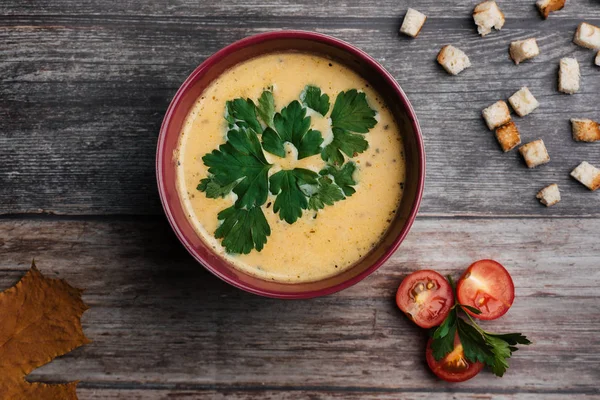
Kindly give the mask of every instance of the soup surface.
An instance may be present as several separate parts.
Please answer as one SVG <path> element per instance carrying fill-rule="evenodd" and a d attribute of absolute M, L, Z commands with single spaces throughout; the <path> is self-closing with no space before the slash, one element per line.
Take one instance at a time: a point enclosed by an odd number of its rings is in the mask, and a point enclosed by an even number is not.
<path fill-rule="evenodd" d="M 369 252 L 380 240 L 390 224 L 402 196 L 405 168 L 402 140 L 401 135 L 392 115 L 377 93 L 358 75 L 344 66 L 320 56 L 296 53 L 276 53 L 258 57 L 237 65 L 225 72 L 206 89 L 190 111 L 182 129 L 179 146 L 175 155 L 178 167 L 178 189 L 185 209 L 198 234 L 222 256 L 240 270 L 263 279 L 289 283 L 316 281 L 335 275 L 350 267 Z M 346 162 L 354 163 L 356 168 L 353 174 L 355 192 L 338 201 L 319 210 L 303 209 L 301 217 L 291 224 L 281 219 L 280 214 L 274 212 L 276 196 L 270 193 L 262 209 L 271 231 L 261 252 L 254 249 L 247 254 L 232 254 L 227 252 L 220 239 L 215 238 L 215 232 L 222 223 L 216 216 L 223 210 L 233 205 L 238 198 L 233 192 L 222 197 L 210 198 L 197 188 L 201 180 L 211 176 L 202 158 L 227 141 L 228 123 L 225 118 L 226 102 L 238 98 L 250 98 L 256 103 L 266 87 L 272 91 L 276 113 L 298 98 L 308 84 L 317 87 L 329 96 L 331 105 L 325 117 L 310 109 L 306 110 L 313 128 L 322 134 L 324 147 L 333 140 L 330 116 L 338 93 L 354 89 L 365 93 L 369 107 L 376 112 L 376 125 L 362 135 L 368 142 L 368 148 L 350 159 L 345 155 Z M 265 158 L 271 166 L 269 176 L 283 169 L 303 168 L 319 173 L 327 164 L 319 154 L 297 160 L 298 151 L 291 143 L 285 143 L 285 159 L 264 151 Z"/>

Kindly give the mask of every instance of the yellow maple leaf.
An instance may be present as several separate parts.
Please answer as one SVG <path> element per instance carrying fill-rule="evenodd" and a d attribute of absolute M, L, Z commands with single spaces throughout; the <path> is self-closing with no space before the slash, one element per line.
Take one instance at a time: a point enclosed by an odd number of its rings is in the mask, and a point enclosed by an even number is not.
<path fill-rule="evenodd" d="M 43 276 L 32 262 L 32 267 L 16 285 L 0 294 L 0 400 L 76 400 L 76 382 L 61 384 L 30 383 L 25 380 L 26 376 L 35 369 L 50 362 L 55 358 L 65 354 L 80 346 L 91 342 L 85 335 L 81 326 L 81 316 L 88 308 L 81 298 L 82 290 L 72 287 L 62 279 L 50 279 Z"/>

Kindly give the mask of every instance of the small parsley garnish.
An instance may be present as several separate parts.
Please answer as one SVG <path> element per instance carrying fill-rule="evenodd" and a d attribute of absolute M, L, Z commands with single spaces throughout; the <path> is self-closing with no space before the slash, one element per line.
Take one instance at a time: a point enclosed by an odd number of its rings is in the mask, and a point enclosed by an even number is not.
<path fill-rule="evenodd" d="M 508 367 L 507 361 L 517 349 L 517 344 L 526 345 L 532 344 L 526 337 L 520 333 L 498 334 L 488 332 L 482 329 L 465 310 L 467 309 L 476 314 L 481 312 L 476 308 L 456 303 L 440 326 L 433 330 L 431 346 L 434 358 L 438 361 L 442 359 L 454 349 L 454 337 L 457 332 L 465 355 L 470 362 L 479 361 L 489 366 L 495 375 L 502 377 Z M 457 315 L 460 308 L 471 322 L 469 323 Z M 454 290 L 451 279 L 449 279 Z"/>
<path fill-rule="evenodd" d="M 209 167 L 208 171 L 212 182 L 220 187 L 223 194 L 225 187 L 231 186 L 233 191 L 238 197 L 235 204 L 236 208 L 244 208 L 259 207 L 266 202 L 268 194 L 268 171 L 273 166 L 266 161 L 256 134 L 248 128 L 243 128 L 239 130 L 230 130 L 227 136 L 229 141 L 219 146 L 219 150 L 214 150 L 202 158 L 205 165 Z M 204 188 L 201 181 L 200 191 Z M 209 186 L 207 182 L 205 190 L 208 190 Z"/>
<path fill-rule="evenodd" d="M 271 91 L 265 90 L 261 95 L 258 101 L 257 113 L 261 120 L 270 128 L 274 128 L 273 121 L 275 110 L 274 98 Z"/>
<path fill-rule="evenodd" d="M 250 128 L 257 134 L 262 132 L 261 126 L 257 118 L 256 111 L 256 107 L 254 103 L 251 99 L 245 99 L 240 98 L 226 102 L 226 113 L 225 117 L 228 122 L 230 128 L 234 128 L 236 125 L 240 127 Z"/>
<path fill-rule="evenodd" d="M 308 209 L 308 198 L 301 188 L 304 185 L 317 185 L 318 174 L 310 170 L 299 168 L 291 170 L 282 170 L 274 174 L 270 178 L 270 190 L 272 194 L 277 196 L 273 208 L 274 213 L 279 213 L 280 219 L 284 220 L 292 225 L 302 214 L 302 210 Z"/>
<path fill-rule="evenodd" d="M 323 176 L 318 179 L 319 186 L 316 191 L 310 195 L 308 206 L 309 209 L 316 211 L 322 209 L 327 205 L 331 206 L 336 202 L 345 199 L 345 196 L 340 187 L 333 183 L 331 179 L 327 176 Z"/>
<path fill-rule="evenodd" d="M 329 97 L 327 94 L 321 94 L 321 89 L 312 85 L 308 85 L 301 94 L 300 98 L 303 104 L 315 111 L 323 116 L 325 116 L 329 110 L 330 106 Z"/>
<path fill-rule="evenodd" d="M 332 126 L 352 132 L 361 133 L 366 133 L 377 124 L 377 120 L 374 118 L 376 114 L 374 110 L 370 108 L 367 102 L 365 92 L 358 92 L 355 88 L 344 92 L 340 92 L 337 97 L 331 114 Z"/>
<path fill-rule="evenodd" d="M 276 113 L 274 117 L 274 125 L 277 130 L 267 129 L 263 135 L 263 146 L 265 150 L 281 157 L 285 157 L 285 151 L 283 146 L 285 142 L 292 143 L 296 148 L 298 152 L 298 159 L 302 159 L 320 153 L 323 139 L 319 131 L 310 129 L 311 118 L 306 116 L 306 109 L 299 102 L 294 100 L 287 106 L 282 109 L 280 113 Z"/>
<path fill-rule="evenodd" d="M 352 187 L 357 184 L 353 177 L 356 170 L 356 164 L 352 162 L 348 162 L 340 168 L 330 165 L 321 170 L 320 173 L 322 176 L 330 175 L 337 186 L 341 188 L 345 196 L 350 196 L 357 191 Z"/>
<path fill-rule="evenodd" d="M 207 198 L 222 198 L 229 194 L 238 182 L 237 180 L 223 186 L 215 180 L 214 176 L 210 176 L 212 177 L 202 179 L 196 189 L 206 193 Z"/>
<path fill-rule="evenodd" d="M 339 128 L 332 128 L 333 136 L 333 141 L 324 148 L 321 154 L 322 155 L 322 159 L 332 164 L 341 165 L 344 163 L 344 156 L 342 152 L 348 156 L 349 158 L 354 157 L 364 151 L 368 148 L 368 143 L 363 135 L 351 133 Z"/>
<path fill-rule="evenodd" d="M 342 165 L 344 162 L 344 153 L 347 157 L 351 158 L 365 151 L 368 147 L 368 143 L 362 134 L 366 133 L 378 123 L 375 117 L 375 111 L 368 106 L 365 93 L 353 89 L 345 92 L 340 92 L 337 97 L 331 115 L 333 141 L 324 148 L 321 154 L 323 160 L 336 165 Z"/>
<path fill-rule="evenodd" d="M 215 237 L 218 239 L 223 239 L 222 244 L 230 253 L 247 254 L 253 249 L 261 251 L 267 241 L 267 237 L 271 233 L 270 228 L 261 207 L 253 207 L 246 209 L 232 206 L 219 213 L 217 217 L 223 223 L 215 230 Z"/>
<path fill-rule="evenodd" d="M 263 248 L 271 231 L 262 209 L 270 193 L 274 196 L 273 211 L 289 224 L 295 223 L 307 209 L 316 211 L 354 194 L 356 164 L 352 162 L 344 163 L 344 153 L 349 159 L 364 151 L 369 146 L 363 135 L 376 124 L 375 113 L 367 104 L 365 95 L 354 90 L 339 93 L 331 114 L 333 141 L 323 148 L 323 137 L 319 131 L 311 129 L 311 117 L 306 115 L 308 107 L 324 116 L 330 111 L 329 95 L 321 93 L 320 88 L 308 85 L 300 96 L 301 103 L 296 99 L 276 113 L 274 97 L 271 89 L 263 91 L 256 104 L 250 99 L 237 98 L 226 103 L 225 118 L 228 123 L 227 141 L 201 159 L 208 168 L 208 176 L 200 181 L 196 189 L 204 192 L 208 198 L 225 197 L 232 192 L 237 196 L 234 205 L 218 213 L 217 219 L 222 222 L 215 232 L 215 237 L 222 240 L 222 245 L 229 253 L 246 254 L 255 249 L 259 252 Z M 269 172 L 273 166 L 266 160 L 264 151 L 283 158 L 287 155 L 284 145 L 287 141 L 297 149 L 297 158 L 301 159 L 319 154 L 328 164 L 319 172 L 298 168 L 278 171 L 269 177 Z"/>

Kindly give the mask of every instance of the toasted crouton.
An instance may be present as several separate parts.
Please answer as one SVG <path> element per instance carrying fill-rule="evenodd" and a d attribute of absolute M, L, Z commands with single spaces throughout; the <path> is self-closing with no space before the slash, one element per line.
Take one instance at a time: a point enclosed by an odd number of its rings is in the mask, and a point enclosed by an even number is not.
<path fill-rule="evenodd" d="M 592 142 L 600 140 L 600 123 L 594 121 L 589 119 L 574 119 L 574 118 L 570 120 L 572 125 L 572 135 L 574 140 L 577 141 Z"/>
<path fill-rule="evenodd" d="M 538 166 L 549 162 L 550 158 L 546 148 L 544 144 L 543 140 L 539 139 L 532 142 L 526 144 L 520 147 L 519 151 L 524 158 L 528 168 L 534 168 Z"/>
<path fill-rule="evenodd" d="M 547 19 L 550 13 L 556 11 L 561 10 L 564 6 L 567 0 L 537 0 L 536 4 L 543 18 Z"/>
<path fill-rule="evenodd" d="M 503 151 L 507 152 L 511 150 L 521 143 L 520 134 L 514 122 L 512 121 L 496 129 L 496 137 Z"/>
<path fill-rule="evenodd" d="M 423 14 L 415 9 L 409 8 L 407 11 L 400 29 L 400 32 L 413 38 L 417 37 L 421 30 L 425 22 L 427 17 Z"/>
<path fill-rule="evenodd" d="M 539 105 L 539 103 L 529 90 L 527 87 L 523 87 L 509 98 L 509 102 L 517 114 L 522 117 L 527 115 L 535 110 Z"/>
<path fill-rule="evenodd" d="M 570 175 L 591 190 L 594 191 L 600 187 L 600 169 L 599 169 L 584 161 L 571 172 Z"/>
<path fill-rule="evenodd" d="M 506 124 L 511 121 L 510 112 L 507 105 L 505 101 L 499 101 L 486 108 L 482 112 L 483 118 L 484 118 L 489 129 L 492 130 L 496 129 L 496 128 Z"/>
<path fill-rule="evenodd" d="M 543 204 L 549 207 L 558 203 L 561 199 L 560 192 L 557 184 L 552 184 L 544 188 L 539 191 L 536 196 L 540 201 Z"/>
<path fill-rule="evenodd" d="M 578 62 L 575 58 L 563 58 L 560 60 L 559 75 L 559 91 L 569 94 L 574 94 L 579 90 L 580 84 L 580 70 Z"/>
<path fill-rule="evenodd" d="M 511 58 L 517 65 L 523 61 L 533 58 L 540 54 L 540 51 L 535 38 L 530 38 L 528 39 L 515 41 L 510 43 L 510 48 L 509 52 Z"/>
<path fill-rule="evenodd" d="M 590 24 L 583 22 L 579 26 L 575 34 L 574 39 L 574 43 L 585 48 L 596 49 L 600 50 L 600 28 Z"/>
<path fill-rule="evenodd" d="M 493 28 L 500 30 L 503 26 L 505 22 L 505 17 L 495 1 L 489 0 L 481 3 L 476 6 L 473 13 L 474 22 L 478 27 L 478 33 L 482 36 L 489 34 Z"/>
<path fill-rule="evenodd" d="M 595 59 L 595 64 L 598 66 L 600 66 L 600 51 L 599 51 L 596 56 Z"/>
<path fill-rule="evenodd" d="M 465 69 L 471 66 L 470 61 L 468 57 L 464 52 L 459 49 L 455 47 L 450 45 L 445 45 L 440 51 L 437 57 L 438 62 L 449 74 L 456 75 Z"/>

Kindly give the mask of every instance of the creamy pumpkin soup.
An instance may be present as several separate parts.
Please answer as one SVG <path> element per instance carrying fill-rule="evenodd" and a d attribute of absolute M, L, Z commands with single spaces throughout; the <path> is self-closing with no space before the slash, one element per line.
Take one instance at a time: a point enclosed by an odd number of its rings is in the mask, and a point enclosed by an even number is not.
<path fill-rule="evenodd" d="M 380 97 L 364 79 L 343 65 L 316 55 L 295 53 L 278 53 L 258 57 L 237 65 L 225 72 L 205 90 L 190 111 L 184 124 L 176 154 L 179 192 L 189 219 L 200 236 L 238 269 L 266 280 L 293 283 L 321 280 L 348 269 L 376 246 L 388 228 L 402 196 L 405 168 L 401 135 L 392 115 Z"/>

